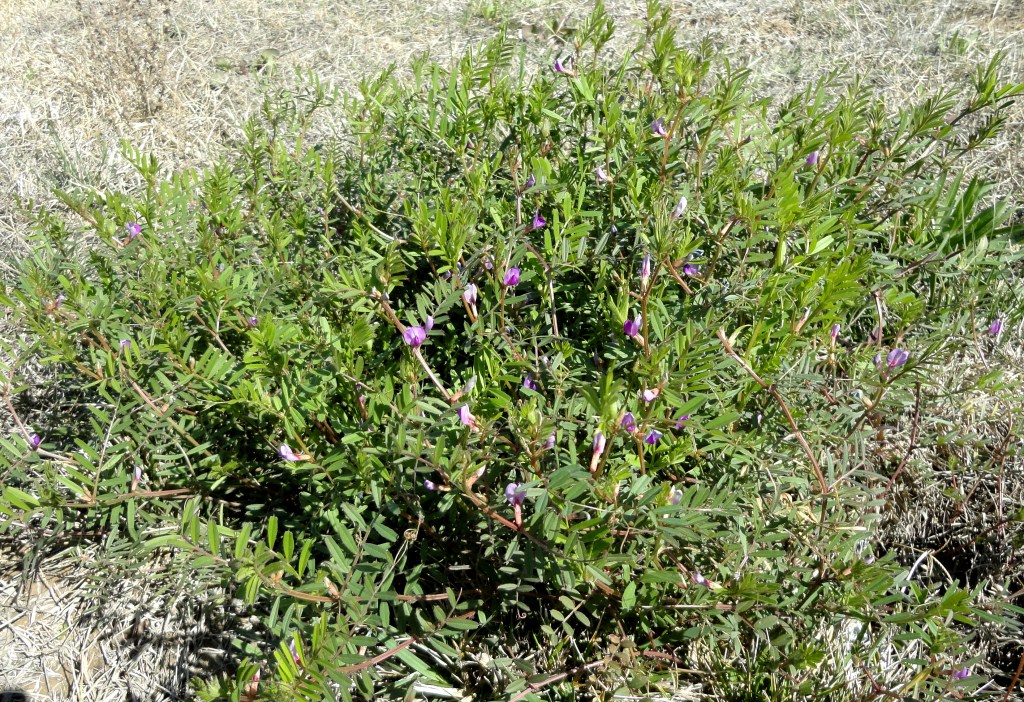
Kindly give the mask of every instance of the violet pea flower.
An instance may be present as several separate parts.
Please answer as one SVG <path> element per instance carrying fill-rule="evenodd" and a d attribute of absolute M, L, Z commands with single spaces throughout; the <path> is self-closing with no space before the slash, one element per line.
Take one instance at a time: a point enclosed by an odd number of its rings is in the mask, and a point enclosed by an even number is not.
<path fill-rule="evenodd" d="M 688 204 L 687 198 L 683 195 L 672 212 L 672 218 L 679 218 L 684 214 Z"/>
<path fill-rule="evenodd" d="M 650 126 L 652 133 L 656 136 L 663 137 L 667 137 L 667 132 L 664 126 L 664 117 L 660 117 L 651 122 Z"/>
<path fill-rule="evenodd" d="M 611 182 L 612 178 L 608 175 L 603 166 L 598 166 L 595 170 L 595 174 L 598 180 L 602 182 Z"/>
<path fill-rule="evenodd" d="M 535 215 L 532 222 L 532 229 L 534 230 L 542 228 L 546 225 L 546 220 L 539 214 L 539 209 L 535 211 Z"/>
<path fill-rule="evenodd" d="M 533 391 L 538 391 L 538 385 L 531 375 L 525 375 L 523 382 L 523 388 Z"/>
<path fill-rule="evenodd" d="M 908 361 L 909 355 L 907 351 L 895 347 L 887 356 L 886 359 L 887 364 L 890 369 L 898 367 L 903 365 Z"/>
<path fill-rule="evenodd" d="M 559 59 L 556 59 L 554 63 L 554 72 L 562 74 L 568 74 L 569 72 L 561 62 Z"/>
<path fill-rule="evenodd" d="M 521 270 L 517 267 L 511 267 L 506 273 L 503 279 L 503 285 L 506 287 L 513 287 L 519 284 Z"/>
<path fill-rule="evenodd" d="M 623 326 L 625 335 L 631 338 L 635 337 L 640 331 L 642 324 L 642 319 L 639 314 L 635 319 L 628 319 L 625 321 Z"/>
<path fill-rule="evenodd" d="M 643 391 L 642 396 L 645 402 L 649 403 L 654 401 L 658 397 L 660 393 L 660 389 L 656 388 L 649 388 Z"/>
<path fill-rule="evenodd" d="M 438 491 L 438 485 L 430 480 L 424 480 L 423 485 L 426 490 L 431 491 Z"/>
<path fill-rule="evenodd" d="M 247 326 L 250 328 L 256 328 L 258 325 L 258 317 L 254 315 L 255 316 L 250 316 L 247 320 Z"/>
<path fill-rule="evenodd" d="M 509 483 L 505 489 L 505 496 L 507 500 L 512 506 L 517 507 L 521 506 L 524 504 L 527 493 L 526 489 L 522 487 L 520 483 Z"/>
<path fill-rule="evenodd" d="M 300 460 L 300 456 L 291 449 L 288 444 L 283 444 L 279 447 L 278 454 L 285 460 L 291 462 L 296 462 Z"/>
<path fill-rule="evenodd" d="M 646 291 L 651 275 L 651 261 L 650 254 L 646 252 L 641 267 L 641 276 L 642 288 Z"/>
<path fill-rule="evenodd" d="M 125 350 L 130 347 L 132 343 L 130 339 L 123 339 L 119 342 L 119 346 L 121 350 Z"/>
<path fill-rule="evenodd" d="M 956 680 L 961 680 L 965 679 L 970 676 L 971 672 L 969 667 L 963 667 L 958 669 L 953 672 L 953 678 Z"/>
<path fill-rule="evenodd" d="M 689 421 L 691 415 L 683 415 L 677 419 L 673 427 L 678 430 L 684 428 L 685 424 Z"/>
<path fill-rule="evenodd" d="M 599 429 L 595 431 L 593 442 L 593 452 L 590 464 L 589 469 L 592 474 L 595 474 L 599 466 L 601 456 L 606 448 L 606 439 L 603 433 Z"/>
<path fill-rule="evenodd" d="M 458 408 L 458 415 L 461 423 L 466 426 L 470 427 L 474 429 L 478 428 L 477 421 L 470 411 L 468 404 L 465 404 Z"/>
<path fill-rule="evenodd" d="M 477 303 L 478 297 L 478 289 L 476 285 L 471 282 L 465 289 L 463 293 L 463 299 L 468 305 L 473 306 Z"/>
<path fill-rule="evenodd" d="M 434 319 L 431 315 L 427 315 L 425 320 L 424 327 L 427 332 L 431 330 L 434 325 Z"/>
<path fill-rule="evenodd" d="M 637 430 L 637 425 L 635 417 L 632 412 L 626 412 L 621 421 L 620 422 L 620 427 L 626 431 L 631 433 Z"/>
<path fill-rule="evenodd" d="M 688 276 L 693 277 L 699 275 L 699 265 L 688 263 L 683 266 L 683 273 Z"/>
<path fill-rule="evenodd" d="M 830 332 L 830 337 L 833 343 L 835 342 L 838 336 L 841 329 L 841 325 L 837 323 L 832 325 Z"/>
<path fill-rule="evenodd" d="M 679 505 L 683 496 L 683 492 L 674 486 L 670 490 L 668 499 L 668 503 L 675 506 Z"/>
<path fill-rule="evenodd" d="M 406 344 L 413 348 L 417 348 L 422 345 L 426 338 L 426 331 L 423 327 L 417 326 L 408 326 L 403 333 L 403 338 Z"/>
<path fill-rule="evenodd" d="M 652 429 L 645 438 L 644 442 L 650 445 L 657 443 L 663 436 L 662 432 Z"/>
<path fill-rule="evenodd" d="M 532 188 L 536 185 L 536 181 L 535 177 L 532 173 L 525 183 L 525 187 L 527 190 Z"/>
<path fill-rule="evenodd" d="M 38 434 L 34 433 L 29 437 L 29 444 L 32 450 L 38 449 L 41 444 L 42 439 Z"/>
<path fill-rule="evenodd" d="M 553 431 L 548 437 L 545 443 L 545 448 L 549 449 L 553 449 L 556 444 L 556 436 Z"/>
<path fill-rule="evenodd" d="M 818 163 L 819 153 L 817 149 L 809 154 L 806 158 L 806 166 L 813 166 Z"/>
<path fill-rule="evenodd" d="M 998 337 L 1001 334 L 1003 327 L 1002 319 L 997 317 L 992 321 L 988 331 L 990 335 Z"/>
<path fill-rule="evenodd" d="M 127 241 L 132 241 L 141 234 L 142 229 L 140 224 L 134 222 L 130 222 L 125 225 L 126 230 L 128 234 Z"/>

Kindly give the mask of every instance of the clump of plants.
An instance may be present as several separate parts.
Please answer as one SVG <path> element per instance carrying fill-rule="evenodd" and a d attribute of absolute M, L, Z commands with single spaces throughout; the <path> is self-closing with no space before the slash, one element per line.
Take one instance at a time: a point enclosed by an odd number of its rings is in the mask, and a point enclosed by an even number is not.
<path fill-rule="evenodd" d="M 642 42 L 620 63 L 602 55 L 613 26 L 599 5 L 550 69 L 531 74 L 513 41 L 501 35 L 449 69 L 421 60 L 407 82 L 387 71 L 341 101 L 313 79 L 305 92 L 275 96 L 247 125 L 234 153 L 202 173 L 165 174 L 151 157 L 127 152 L 148 186 L 140 192 L 64 192 L 74 218 L 39 211 L 34 251 L 3 298 L 27 333 L 10 350 L 5 396 L 20 426 L 3 444 L 3 528 L 36 535 L 98 534 L 136 559 L 168 558 L 195 583 L 228 587 L 260 618 L 258 635 L 237 641 L 236 666 L 223 677 L 195 683 L 202 699 L 407 699 L 443 694 L 507 700 L 662 695 L 691 685 L 718 700 L 971 698 L 991 677 L 978 646 L 980 625 L 1015 631 L 1020 611 L 982 584 L 923 576 L 876 540 L 890 468 L 874 451 L 938 368 L 991 326 L 1012 323 L 1010 279 L 1019 268 L 1008 204 L 993 201 L 985 184 L 958 176 L 957 160 L 994 137 L 1019 86 L 999 87 L 996 60 L 979 70 L 973 95 L 938 94 L 893 115 L 866 88 L 829 75 L 783 105 L 755 99 L 745 85 L 747 72 L 720 60 L 708 45 L 683 49 L 664 8 L 652 1 Z M 29 361 L 49 367 L 62 400 L 27 424 L 21 368 Z M 321 111 L 342 109 L 350 127 L 335 139 L 312 141 L 309 127 Z"/>

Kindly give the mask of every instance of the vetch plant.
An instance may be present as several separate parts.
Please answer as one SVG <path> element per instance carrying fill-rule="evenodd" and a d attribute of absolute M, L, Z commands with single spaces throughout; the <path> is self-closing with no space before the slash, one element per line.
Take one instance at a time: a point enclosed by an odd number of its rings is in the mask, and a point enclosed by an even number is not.
<path fill-rule="evenodd" d="M 578 28 L 555 70 L 526 71 L 515 41 L 504 34 L 448 69 L 419 59 L 408 73 L 387 71 L 340 101 L 317 81 L 275 96 L 246 125 L 235 152 L 200 173 L 165 174 L 154 160 L 126 150 L 144 185 L 139 192 L 64 192 L 66 214 L 40 211 L 34 245 L 2 299 L 23 334 L 10 344 L 5 395 L 16 413 L 32 382 L 25 369 L 41 363 L 62 383 L 46 422 L 24 421 L 46 435 L 46 450 L 27 451 L 23 440 L 0 442 L 4 470 L 0 526 L 44 538 L 91 534 L 140 563 L 161 562 L 153 577 L 229 593 L 260 625 L 236 640 L 232 673 L 195 684 L 199 699 L 409 699 L 437 692 L 473 699 L 669 697 L 684 682 L 712 699 L 837 700 L 968 697 L 991 676 L 984 652 L 1019 637 L 1018 609 L 977 571 L 917 567 L 881 529 L 904 485 L 948 481 L 954 452 L 984 446 L 996 476 L 1019 437 L 1016 421 L 994 445 L 958 436 L 931 410 L 936 399 L 977 390 L 936 388 L 938 368 L 977 350 L 977 320 L 1016 319 L 1013 287 L 1021 272 L 1012 205 L 954 169 L 995 136 L 1021 86 L 998 87 L 994 61 L 963 101 L 941 94 L 897 113 L 863 86 L 827 76 L 791 100 L 772 104 L 754 98 L 744 70 L 717 58 L 709 45 L 681 47 L 667 9 L 651 2 L 642 39 L 617 61 L 607 51 L 614 27 L 600 5 Z M 328 109 L 343 112 L 346 131 L 315 143 L 311 126 Z M 985 538 L 1023 536 L 1008 512 Z M 124 246 L 124 222 L 147 224 L 132 246 Z M 954 678 L 966 659 L 987 673 Z"/>

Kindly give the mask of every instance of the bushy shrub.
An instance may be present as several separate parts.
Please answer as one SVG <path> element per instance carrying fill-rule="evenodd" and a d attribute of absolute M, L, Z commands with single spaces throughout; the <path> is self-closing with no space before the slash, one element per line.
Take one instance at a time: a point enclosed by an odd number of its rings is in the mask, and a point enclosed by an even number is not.
<path fill-rule="evenodd" d="M 136 546 L 136 559 L 171 554 L 196 583 L 227 585 L 261 617 L 260 639 L 238 644 L 243 661 L 231 676 L 199 684 L 203 698 L 290 700 L 400 698 L 459 689 L 480 699 L 574 699 L 574 688 L 643 695 L 693 682 L 717 699 L 841 699 L 970 697 L 984 677 L 969 675 L 979 622 L 1013 628 L 1012 607 L 978 585 L 925 580 L 874 540 L 887 477 L 874 449 L 934 372 L 1006 307 L 1007 280 L 1017 262 L 1007 204 L 992 201 L 989 185 L 957 176 L 958 159 L 993 137 L 1018 86 L 997 87 L 997 61 L 979 70 L 975 96 L 937 95 L 893 115 L 866 88 L 829 75 L 781 106 L 752 98 L 744 71 L 717 59 L 710 47 L 681 49 L 665 10 L 652 3 L 643 42 L 617 65 L 601 54 L 613 31 L 600 6 L 577 33 L 572 53 L 534 76 L 506 36 L 493 40 L 449 70 L 422 60 L 407 83 L 386 72 L 341 102 L 314 80 L 305 93 L 277 95 L 247 126 L 234 155 L 203 173 L 164 174 L 154 159 L 128 151 L 148 186 L 142 193 L 64 193 L 80 223 L 40 211 L 35 251 L 4 298 L 28 333 L 8 369 L 8 398 L 19 399 L 19 365 L 31 359 L 51 368 L 64 400 L 4 444 L 4 526 L 60 533 L 86 528 Z M 332 141 L 308 137 L 319 112 L 344 108 L 350 129 Z"/>

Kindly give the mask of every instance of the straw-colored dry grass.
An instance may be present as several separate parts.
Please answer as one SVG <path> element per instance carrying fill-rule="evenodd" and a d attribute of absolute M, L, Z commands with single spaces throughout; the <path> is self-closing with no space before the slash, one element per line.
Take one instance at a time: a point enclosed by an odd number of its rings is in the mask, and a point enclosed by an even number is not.
<path fill-rule="evenodd" d="M 212 159 L 243 118 L 257 107 L 264 90 L 293 83 L 296 69 L 312 71 L 344 90 L 390 63 L 405 67 L 413 55 L 424 52 L 445 61 L 497 30 L 498 22 L 506 19 L 539 60 L 567 50 L 549 27 L 570 27 L 590 8 L 581 1 L 419 0 L 241 0 L 229 3 L 201 0 L 0 0 L 0 276 L 10 274 L 10 262 L 26 251 L 27 220 L 19 211 L 19 201 L 53 202 L 51 189 L 83 186 L 132 187 L 131 171 L 116 149 L 121 138 L 159 157 L 167 168 L 199 167 Z M 938 89 L 968 85 L 974 67 L 1000 49 L 1006 53 L 1005 80 L 1024 83 L 1024 6 L 1017 0 L 715 0 L 677 0 L 672 4 L 685 42 L 710 36 L 738 61 L 751 63 L 758 92 L 785 95 L 840 65 L 862 76 L 896 107 Z M 207 631 L 211 613 L 200 611 L 186 597 L 151 592 L 144 572 L 128 574 L 106 589 L 101 611 L 85 592 L 90 560 L 103 558 L 102 548 L 50 555 L 25 570 L 19 542 L 0 549 L 0 690 L 24 690 L 38 700 L 159 700 L 183 698 L 186 681 L 205 657 L 215 661 L 223 639 Z M 1022 494 L 998 475 L 985 479 L 962 510 L 942 502 L 943 495 L 915 493 L 914 472 L 938 466 L 934 451 L 914 454 L 894 492 L 898 503 L 930 504 L 957 523 L 973 518 L 989 525 L 986 509 Z M 972 164 L 1020 201 L 1024 190 L 1024 110 L 1018 105 L 1008 129 L 983 162 Z M 623 51 L 645 8 L 639 1 L 608 0 L 608 9 L 623 30 L 612 47 Z M 912 549 L 935 534 L 921 511 L 906 510 L 898 527 Z M 1024 362 L 1019 349 L 1008 349 L 989 360 L 1018 368 Z M 998 433 L 999 423 L 988 418 L 982 430 Z M 959 397 L 946 410 L 964 416 Z"/>

